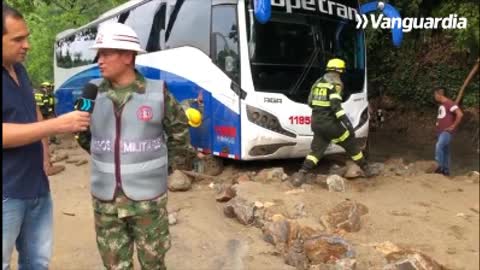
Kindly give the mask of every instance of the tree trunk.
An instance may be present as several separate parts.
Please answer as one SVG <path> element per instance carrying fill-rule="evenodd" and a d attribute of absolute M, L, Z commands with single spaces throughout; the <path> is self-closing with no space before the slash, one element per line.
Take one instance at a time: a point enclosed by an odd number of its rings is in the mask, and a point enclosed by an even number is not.
<path fill-rule="evenodd" d="M 480 62 L 480 58 L 477 58 L 476 64 L 474 66 L 465 80 L 461 88 L 455 101 L 455 103 L 460 104 L 463 98 L 465 88 L 469 85 L 471 81 L 479 70 Z"/>

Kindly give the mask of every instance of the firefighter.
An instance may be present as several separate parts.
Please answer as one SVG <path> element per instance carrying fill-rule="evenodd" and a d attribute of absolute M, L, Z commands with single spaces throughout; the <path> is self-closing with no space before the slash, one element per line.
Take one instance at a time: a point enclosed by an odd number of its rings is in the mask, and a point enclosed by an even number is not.
<path fill-rule="evenodd" d="M 343 85 L 340 76 L 345 70 L 346 65 L 344 61 L 338 58 L 333 58 L 327 64 L 326 73 L 313 84 L 308 100 L 308 104 L 312 109 L 312 121 L 311 126 L 314 136 L 311 146 L 311 152 L 307 155 L 301 168 L 292 178 L 292 184 L 299 187 L 305 180 L 305 174 L 314 168 L 318 163 L 330 143 L 337 144 L 344 148 L 347 153 L 360 167 L 364 172 L 365 176 L 369 177 L 373 176 L 364 156 L 354 138 L 355 134 L 354 129 L 351 123 L 341 105 Z"/>
<path fill-rule="evenodd" d="M 36 103 L 39 107 L 43 117 L 45 119 L 51 118 L 54 114 L 53 112 L 54 110 L 54 97 L 52 93 L 53 87 L 52 83 L 46 82 L 42 82 L 40 90 L 36 91 L 34 96 L 35 96 Z"/>
<path fill-rule="evenodd" d="M 47 81 L 41 84 L 40 90 L 36 90 L 34 95 L 35 97 L 36 103 L 39 107 L 41 113 L 44 119 L 49 119 L 55 117 L 54 109 L 55 103 L 55 99 L 53 93 L 53 84 Z M 59 140 L 54 136 L 50 136 L 49 141 L 50 143 L 59 144 Z"/>

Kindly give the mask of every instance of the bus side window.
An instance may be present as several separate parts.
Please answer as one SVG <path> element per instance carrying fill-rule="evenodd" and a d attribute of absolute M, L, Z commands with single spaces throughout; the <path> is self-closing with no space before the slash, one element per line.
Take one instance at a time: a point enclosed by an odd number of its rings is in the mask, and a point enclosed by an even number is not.
<path fill-rule="evenodd" d="M 211 57 L 214 63 L 228 75 L 231 79 L 237 83 L 240 83 L 240 69 L 239 46 L 239 38 L 236 8 L 234 5 L 219 5 L 212 8 L 212 22 L 211 45 Z"/>

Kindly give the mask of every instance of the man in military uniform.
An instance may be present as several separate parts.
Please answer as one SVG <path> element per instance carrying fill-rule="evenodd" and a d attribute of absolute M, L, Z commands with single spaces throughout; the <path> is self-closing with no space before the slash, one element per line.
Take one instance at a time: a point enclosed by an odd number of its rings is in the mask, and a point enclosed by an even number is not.
<path fill-rule="evenodd" d="M 191 159 L 197 154 L 190 144 L 187 121 L 184 110 L 167 89 L 163 81 L 147 79 L 135 69 L 135 55 L 142 52 L 137 34 L 128 26 L 120 23 L 113 23 L 101 26 L 92 49 L 98 50 L 98 64 L 104 80 L 99 85 L 94 108 L 91 116 L 90 141 L 88 132 L 80 134 L 79 142 L 84 149 L 89 149 L 92 159 L 91 184 L 97 244 L 105 268 L 114 270 L 133 269 L 133 250 L 135 244 L 142 269 L 166 269 L 164 258 L 170 246 L 169 226 L 167 208 L 167 160 L 173 160 L 179 150 L 188 149 Z"/>
<path fill-rule="evenodd" d="M 333 58 L 327 63 L 326 74 L 315 82 L 312 87 L 308 100 L 309 105 L 312 109 L 312 122 L 311 126 L 314 136 L 311 146 L 311 152 L 307 156 L 300 170 L 292 177 L 292 184 L 299 187 L 305 180 L 305 174 L 316 166 L 330 143 L 337 144 L 344 148 L 347 153 L 361 168 L 364 172 L 366 177 L 373 176 L 364 156 L 354 139 L 355 133 L 354 129 L 351 123 L 341 105 L 342 97 L 343 83 L 339 75 L 345 71 L 345 62 L 337 58 Z"/>

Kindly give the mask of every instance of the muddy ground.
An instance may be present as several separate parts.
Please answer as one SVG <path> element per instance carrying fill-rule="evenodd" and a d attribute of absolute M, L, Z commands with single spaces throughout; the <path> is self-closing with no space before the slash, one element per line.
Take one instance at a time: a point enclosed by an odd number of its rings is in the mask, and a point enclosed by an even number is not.
<path fill-rule="evenodd" d="M 402 176 L 378 177 L 366 184 L 359 180 L 348 182 L 346 193 L 332 193 L 318 185 L 299 194 L 287 194 L 288 189 L 281 183 L 261 184 L 260 189 L 255 191 L 261 200 L 287 203 L 292 200 L 304 201 L 306 216 L 314 220 L 338 203 L 348 199 L 362 203 L 369 208 L 369 213 L 362 217 L 362 228 L 358 233 L 345 233 L 344 238 L 353 244 L 357 252 L 357 270 L 382 269 L 382 262 L 367 247 L 373 243 L 390 241 L 396 244 L 418 249 L 451 269 L 475 270 L 479 268 L 479 184 L 468 181 L 461 177 L 446 178 L 431 173 L 407 177 Z M 194 184 L 189 192 L 169 192 L 169 211 L 178 211 L 178 224 L 171 226 L 172 247 L 167 256 L 168 269 L 186 270 L 193 269 L 230 269 L 235 270 L 252 269 L 269 270 L 296 269 L 285 264 L 272 245 L 264 241 L 261 230 L 255 227 L 241 225 L 234 219 L 226 218 L 223 213 L 223 204 L 215 201 L 215 191 L 209 187 L 210 181 L 201 181 Z M 101 262 L 96 246 L 91 201 L 89 191 L 89 163 L 81 166 L 59 162 L 67 167 L 65 171 L 50 178 L 54 204 L 54 253 L 50 269 L 67 270 L 102 269 Z M 407 162 L 419 159 L 432 159 L 432 143 L 414 147 L 400 136 L 394 141 L 381 139 L 386 134 L 372 133 L 371 160 L 382 161 L 388 158 L 403 157 Z M 300 166 L 301 160 L 266 162 L 227 162 L 221 178 L 226 178 L 239 172 L 255 171 L 276 166 L 284 167 L 286 173 L 290 174 Z M 460 175 L 472 170 L 478 170 L 478 153 L 461 147 L 453 150 L 454 162 L 454 174 Z M 66 150 L 71 159 L 83 158 L 88 159 L 88 155 L 78 148 Z"/>

